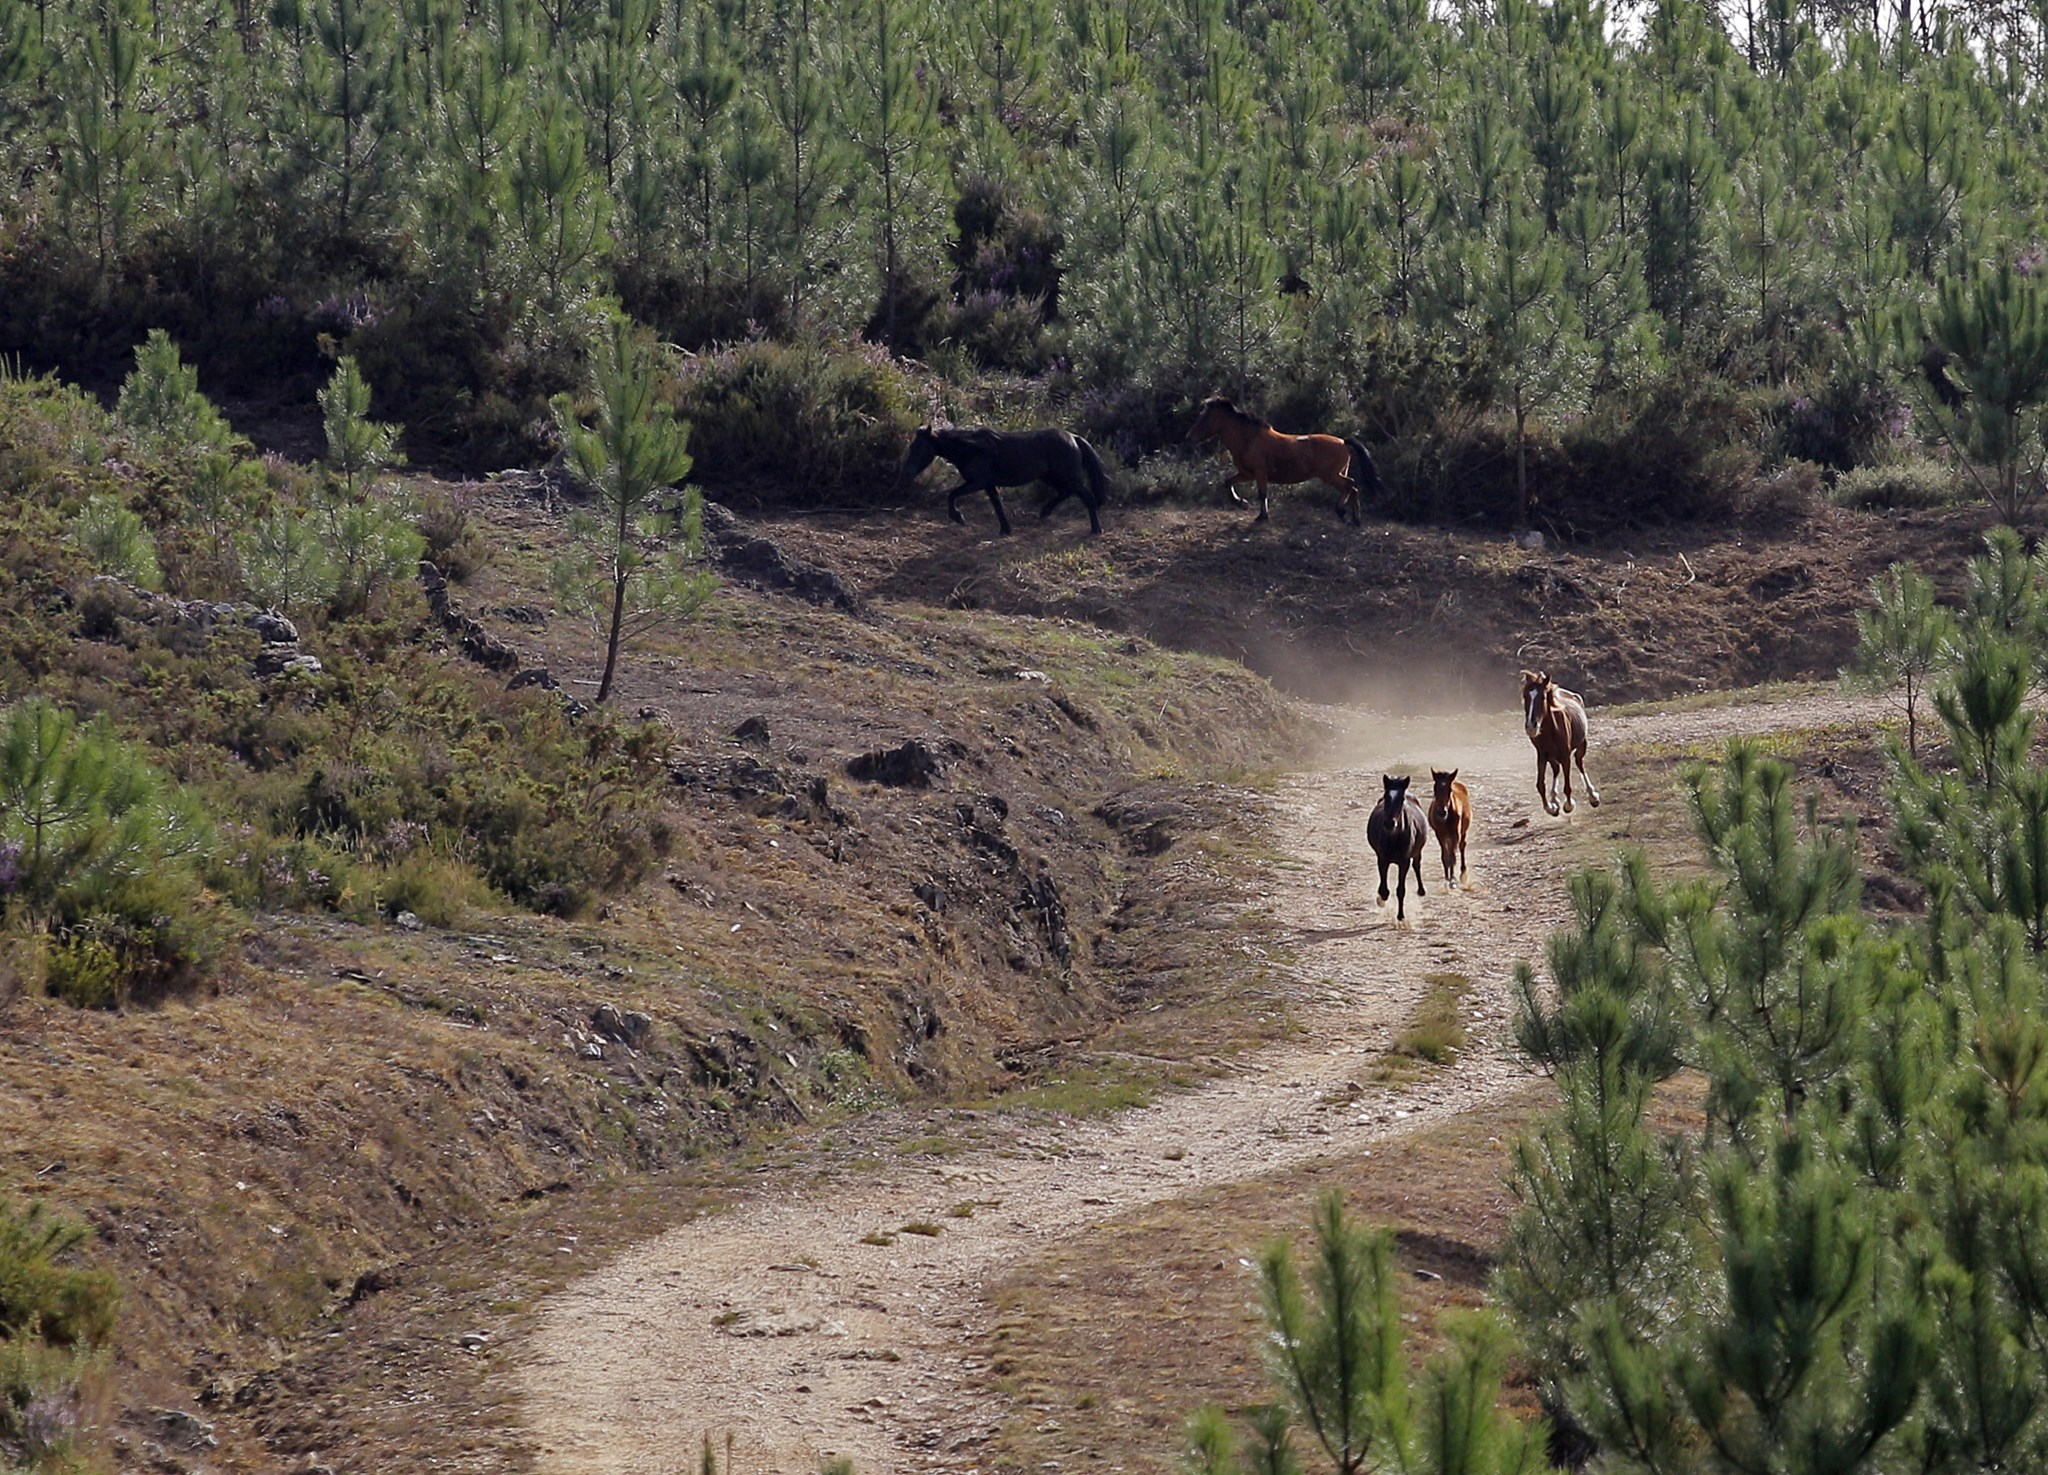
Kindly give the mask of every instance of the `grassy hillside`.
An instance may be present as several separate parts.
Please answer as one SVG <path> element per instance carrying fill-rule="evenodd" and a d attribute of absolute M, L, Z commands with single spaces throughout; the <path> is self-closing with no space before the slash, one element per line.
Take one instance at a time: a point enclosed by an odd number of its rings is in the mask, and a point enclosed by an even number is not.
<path fill-rule="evenodd" d="M 40 381 L 0 381 L 0 476 L 5 476 L 0 706 L 38 697 L 82 717 L 195 811 L 205 845 L 179 868 L 179 912 L 111 922 L 9 897 L 0 1024 L 0 1188 L 81 1213 L 96 1232 L 86 1255 L 126 1287 L 110 1365 L 87 1383 L 132 1439 L 152 1438 L 149 1406 L 204 1407 L 230 1469 L 334 1444 L 296 1370 L 332 1358 L 410 1265 L 485 1245 L 566 1192 L 718 1156 L 786 1123 L 822 1123 L 890 1101 L 1027 1088 L 1062 1049 L 1162 1003 L 1199 1004 L 1238 988 L 1213 938 L 1256 923 L 1227 902 L 1243 834 L 1211 785 L 1273 762 L 1306 734 L 1268 687 L 1240 668 L 1065 622 L 884 606 L 854 614 L 732 581 L 701 617 L 630 653 L 615 708 L 574 718 L 569 701 L 602 653 L 590 631 L 553 613 L 542 575 L 562 518 L 519 494 L 468 494 L 462 513 L 483 567 L 453 591 L 452 631 L 406 575 L 295 607 L 290 659 L 238 608 L 249 569 L 214 560 L 190 465 L 70 391 Z M 322 504 L 321 473 L 231 452 L 243 525 Z M 114 579 L 79 519 L 96 497 L 133 511 L 155 548 L 153 577 Z M 563 685 L 509 690 L 458 622 L 475 617 Z M 856 779 L 862 757 L 912 744 L 931 761 L 921 781 Z M 176 932 L 186 966 L 147 989 L 127 983 L 152 940 Z M 1067 1104 L 1128 1099 L 1148 1082 L 1117 1065 Z M 376 495 L 431 521 L 450 489 L 414 482 Z M 73 986 L 101 938 L 120 966 L 100 993 Z M 1192 1017 L 1164 1010 L 1160 1037 Z"/>

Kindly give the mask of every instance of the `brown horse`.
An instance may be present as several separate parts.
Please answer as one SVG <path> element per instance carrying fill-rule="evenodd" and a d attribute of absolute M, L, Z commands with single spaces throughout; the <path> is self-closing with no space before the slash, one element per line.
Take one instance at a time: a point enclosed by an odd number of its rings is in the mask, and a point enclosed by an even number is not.
<path fill-rule="evenodd" d="M 1367 837 L 1377 859 L 1379 874 L 1378 901 L 1382 906 L 1389 894 L 1386 876 L 1389 865 L 1397 866 L 1397 921 L 1405 921 L 1405 887 L 1411 869 L 1414 873 L 1418 898 L 1425 895 L 1422 860 L 1429 833 L 1420 802 L 1408 793 L 1409 778 L 1383 775 L 1383 799 L 1367 816 Z"/>
<path fill-rule="evenodd" d="M 1259 523 L 1269 519 L 1269 485 L 1292 485 L 1317 478 L 1342 493 L 1340 516 L 1348 511 L 1353 523 L 1362 523 L 1360 486 L 1381 490 L 1382 484 L 1369 453 L 1357 439 L 1324 434 L 1295 436 L 1277 432 L 1264 418 L 1240 409 L 1221 395 L 1204 399 L 1189 437 L 1196 442 L 1219 440 L 1234 462 L 1234 471 L 1224 484 L 1234 503 L 1249 505 L 1235 487 L 1240 481 L 1256 481 L 1259 493 Z"/>
<path fill-rule="evenodd" d="M 1571 766 L 1575 761 L 1591 806 L 1598 807 L 1600 798 L 1584 767 L 1588 727 L 1583 698 L 1553 682 L 1544 672 L 1521 672 L 1525 729 L 1537 753 L 1537 791 L 1547 813 L 1554 816 L 1561 812 L 1556 790 L 1559 775 L 1563 781 L 1562 811 L 1569 814 L 1573 809 Z"/>
<path fill-rule="evenodd" d="M 1457 779 L 1458 769 L 1447 772 L 1432 769 L 1434 793 L 1428 812 L 1428 821 L 1439 842 L 1446 884 L 1456 886 L 1468 872 L 1466 860 L 1466 843 L 1472 821 L 1472 806 L 1467 786 Z"/>

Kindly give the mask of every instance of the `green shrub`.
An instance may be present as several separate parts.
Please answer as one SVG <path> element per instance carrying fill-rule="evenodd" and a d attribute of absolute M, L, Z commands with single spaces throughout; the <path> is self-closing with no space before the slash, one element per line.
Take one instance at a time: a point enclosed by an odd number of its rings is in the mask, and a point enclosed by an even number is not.
<path fill-rule="evenodd" d="M 1858 467 L 1837 477 L 1828 495 L 1836 506 L 1864 510 L 1908 510 L 1936 508 L 1955 504 L 1959 499 L 1956 477 L 1949 468 L 1936 461 L 1916 457 L 1889 464 Z"/>
<path fill-rule="evenodd" d="M 391 918 L 409 911 L 428 925 L 445 928 L 457 927 L 472 908 L 488 906 L 492 900 L 490 890 L 468 866 L 453 858 L 422 851 L 409 855 L 384 871 L 377 882 L 377 912 Z"/>
<path fill-rule="evenodd" d="M 317 517 L 312 511 L 279 505 L 252 522 L 237 544 L 248 592 L 257 603 L 291 616 L 332 600 L 341 586 L 341 575 Z"/>
<path fill-rule="evenodd" d="M 468 490 L 461 488 L 450 490 L 436 488 L 422 498 L 414 525 L 425 542 L 425 554 L 452 582 L 464 583 L 488 566 L 495 551 L 470 517 Z"/>
<path fill-rule="evenodd" d="M 872 502 L 886 497 L 907 441 L 919 422 L 934 418 L 935 391 L 876 346 L 786 345 L 758 340 L 689 359 L 674 385 L 674 411 L 693 425 L 694 479 L 713 488 L 755 482 L 763 493 L 804 505 L 832 502 Z"/>
<path fill-rule="evenodd" d="M 118 1285 L 109 1272 L 76 1268 L 59 1263 L 86 1240 L 89 1232 L 83 1223 L 50 1211 L 38 1201 L 22 1205 L 0 1196 L 0 1341 L 37 1341 L 54 1348 L 91 1350 L 105 1345 L 112 1333 L 119 1302 Z"/>
<path fill-rule="evenodd" d="M 411 578 L 427 544 L 404 510 L 380 490 L 355 501 L 345 496 L 323 498 L 317 512 L 334 578 L 330 602 L 333 615 L 345 617 L 364 611 L 382 590 Z"/>
<path fill-rule="evenodd" d="M 31 1202 L 23 1208 L 0 1196 L 0 1449 L 27 1461 L 27 1468 L 69 1470 L 80 1430 L 81 1387 L 101 1364 L 118 1309 L 119 1286 L 110 1273 L 62 1264 L 87 1236 L 86 1226 Z"/>
<path fill-rule="evenodd" d="M 1811 461 L 1838 472 L 1862 468 L 1883 457 L 1890 446 L 1909 429 L 1910 405 L 1894 384 L 1876 373 L 1851 372 L 1832 377 L 1812 393 L 1795 395 L 1777 414 L 1777 436 L 1781 452 L 1791 458 Z"/>
<path fill-rule="evenodd" d="M 138 516 L 110 495 L 94 495 L 69 522 L 69 536 L 99 571 L 145 587 L 156 588 L 161 582 L 154 540 Z"/>
<path fill-rule="evenodd" d="M 182 364 L 178 347 L 162 328 L 152 329 L 135 352 L 136 366 L 123 382 L 115 411 L 116 420 L 148 446 L 174 450 L 228 450 L 237 438 L 212 402 L 198 389 L 196 368 Z"/>
<path fill-rule="evenodd" d="M 9 708 L 0 727 L 0 892 L 9 915 L 58 939 L 50 963 L 61 995 L 98 1006 L 150 1001 L 194 985 L 203 974 L 213 942 L 197 869 L 212 848 L 211 827 L 195 798 L 165 780 L 139 750 L 115 737 L 103 718 L 85 726 L 46 698 L 35 697 Z M 105 979 L 107 952 L 119 962 L 111 984 Z"/>
<path fill-rule="evenodd" d="M 1171 502 L 1195 505 L 1210 504 L 1220 505 L 1227 501 L 1220 489 L 1228 468 L 1226 461 L 1214 456 L 1193 456 L 1168 452 L 1147 456 L 1128 472 L 1118 478 L 1126 487 L 1122 499 L 1137 503 Z"/>
<path fill-rule="evenodd" d="M 119 1004 L 122 969 L 122 960 L 112 947 L 95 937 L 80 935 L 66 940 L 51 949 L 45 964 L 44 986 L 48 995 L 79 1008 L 111 1009 Z"/>

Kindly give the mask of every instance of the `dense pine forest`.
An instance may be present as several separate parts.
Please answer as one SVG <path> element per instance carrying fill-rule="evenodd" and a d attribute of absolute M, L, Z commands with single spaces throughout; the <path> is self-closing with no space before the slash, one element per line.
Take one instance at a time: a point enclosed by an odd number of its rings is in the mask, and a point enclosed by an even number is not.
<path fill-rule="evenodd" d="M 1017 377 L 1008 414 L 1049 406 L 1132 461 L 1182 438 L 1193 398 L 1223 388 L 1293 429 L 1356 428 L 1387 448 L 1394 514 L 1510 521 L 1533 513 L 1569 533 L 1654 516 L 1717 518 L 1830 487 L 1864 505 L 2029 493 L 2031 414 L 2045 387 L 2036 276 L 2048 173 L 2036 100 L 2048 54 L 2039 17 L 2018 6 L 1626 6 L 1275 0 L 489 0 L 275 0 L 4 0 L 0 8 L 0 352 L 111 391 L 147 328 L 167 328 L 216 396 L 313 390 L 338 344 L 356 358 L 417 457 L 488 469 L 546 451 L 545 396 L 576 383 L 608 299 L 669 343 L 726 354 L 700 363 L 694 419 L 786 421 L 775 393 L 827 400 L 843 420 L 905 424 L 987 374 Z M 862 339 L 930 367 L 940 388 L 878 361 L 786 362 Z M 722 457 L 703 426 L 699 475 L 712 480 L 774 457 L 728 428 Z"/>

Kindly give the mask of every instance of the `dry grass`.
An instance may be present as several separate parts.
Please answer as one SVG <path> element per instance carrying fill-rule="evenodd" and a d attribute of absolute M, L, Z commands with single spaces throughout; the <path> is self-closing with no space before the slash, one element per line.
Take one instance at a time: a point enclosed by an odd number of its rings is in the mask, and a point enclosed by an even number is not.
<path fill-rule="evenodd" d="M 1548 1102 L 1547 1088 L 1533 1087 L 1486 1117 L 1465 1119 L 1376 1148 L 1369 1158 L 1317 1166 L 1147 1209 L 1101 1225 L 1008 1277 L 995 1291 L 999 1316 L 985 1378 L 991 1390 L 1018 1404 L 986 1453 L 996 1469 L 1049 1469 L 1052 1463 L 1163 1474 L 1181 1469 L 1183 1421 L 1204 1401 L 1239 1408 L 1267 1397 L 1258 1356 L 1259 1322 L 1250 1263 L 1259 1244 L 1276 1235 L 1303 1236 L 1317 1194 L 1340 1187 L 1354 1213 L 1395 1230 L 1402 1265 L 1418 1273 L 1404 1283 L 1410 1358 L 1419 1362 L 1433 1348 L 1435 1319 L 1444 1309 L 1481 1304 L 1493 1253 L 1511 1206 L 1502 1183 L 1508 1141 L 1531 1124 Z"/>

